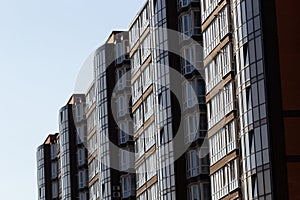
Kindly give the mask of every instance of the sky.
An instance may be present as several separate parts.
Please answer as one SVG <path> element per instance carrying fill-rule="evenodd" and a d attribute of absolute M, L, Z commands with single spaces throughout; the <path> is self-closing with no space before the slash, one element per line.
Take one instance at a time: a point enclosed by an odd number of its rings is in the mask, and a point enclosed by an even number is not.
<path fill-rule="evenodd" d="M 0 163 L 0 198 L 7 200 L 32 200 L 37 199 L 36 168 L 36 149 L 45 139 L 47 135 L 58 131 L 58 110 L 66 104 L 74 89 L 75 82 L 82 65 L 91 53 L 106 40 L 112 30 L 126 30 L 132 20 L 143 4 L 143 0 L 113 0 L 108 1 L 100 0 L 53 0 L 49 1 L 37 0 L 0 0 L 0 87 L 1 91 L 0 102 L 0 134 L 1 138 L 0 151 L 1 158 Z"/>

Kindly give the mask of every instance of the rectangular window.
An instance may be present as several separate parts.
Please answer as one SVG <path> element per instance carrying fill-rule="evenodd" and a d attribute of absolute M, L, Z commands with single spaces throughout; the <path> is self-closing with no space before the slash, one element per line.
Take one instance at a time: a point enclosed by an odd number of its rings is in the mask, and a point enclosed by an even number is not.
<path fill-rule="evenodd" d="M 229 179 L 228 177 L 229 183 L 229 191 L 232 191 L 238 187 L 238 178 L 237 173 L 238 175 L 237 170 L 237 160 L 235 160 L 231 161 L 228 165 L 228 171 Z"/>
<path fill-rule="evenodd" d="M 150 44 L 151 46 L 150 39 L 150 34 L 148 34 L 142 43 L 140 47 L 141 49 L 141 63 L 144 63 L 145 61 L 149 56 L 151 52 L 151 50 L 150 46 L 151 48 Z"/>
<path fill-rule="evenodd" d="M 219 22 L 217 18 L 208 26 L 208 28 L 203 32 L 204 44 L 203 42 L 204 52 L 204 58 L 206 58 L 215 47 L 219 44 L 220 40 L 220 35 Z"/>
<path fill-rule="evenodd" d="M 137 188 L 139 188 L 143 185 L 145 184 L 146 180 L 146 169 L 145 162 L 144 162 L 139 166 L 137 167 L 136 174 Z"/>
<path fill-rule="evenodd" d="M 198 184 L 196 185 L 191 185 L 189 188 L 189 195 L 190 193 L 189 197 L 190 196 L 189 200 L 200 200 L 200 188 Z"/>
<path fill-rule="evenodd" d="M 121 69 L 117 69 L 117 78 L 118 90 L 120 90 L 124 89 L 127 83 L 126 70 L 125 68 L 119 68 Z"/>
<path fill-rule="evenodd" d="M 233 85 L 232 82 L 230 82 L 224 86 L 224 99 L 225 113 L 223 114 L 227 115 L 229 113 L 233 110 L 233 87 L 232 89 Z"/>
<path fill-rule="evenodd" d="M 134 155 L 133 157 L 134 153 L 130 151 L 128 150 L 130 149 L 120 149 L 120 167 L 121 171 L 125 171 L 131 168 L 133 168 L 134 164 L 133 165 L 134 161 Z"/>
<path fill-rule="evenodd" d="M 221 129 L 209 139 L 210 147 L 210 161 L 212 165 L 221 159 L 226 155 L 226 137 L 225 130 L 223 129 Z"/>
<path fill-rule="evenodd" d="M 185 40 L 190 38 L 192 34 L 192 15 L 188 14 L 189 15 L 183 15 L 181 18 L 181 29 L 182 35 L 183 33 L 182 39 Z"/>
<path fill-rule="evenodd" d="M 213 174 L 211 176 L 211 180 L 212 198 L 213 200 L 218 199 L 220 199 L 225 196 L 228 192 L 228 183 L 227 170 L 227 166 L 225 166 Z"/>
<path fill-rule="evenodd" d="M 155 143 L 155 136 L 154 123 L 152 123 L 144 132 L 145 143 L 146 151 L 150 149 Z"/>
<path fill-rule="evenodd" d="M 205 69 L 206 76 L 207 80 L 206 79 L 207 83 L 206 88 L 207 92 L 209 92 L 218 84 L 219 84 L 222 79 L 222 71 L 221 66 L 220 57 L 218 54 L 207 66 Z"/>
<path fill-rule="evenodd" d="M 186 143 L 191 143 L 199 138 L 199 113 L 196 113 L 192 115 L 188 115 L 185 119 L 185 137 Z"/>
<path fill-rule="evenodd" d="M 143 92 L 145 92 L 152 83 L 152 79 L 153 75 L 152 66 L 150 63 L 143 71 L 142 73 L 143 81 Z"/>
<path fill-rule="evenodd" d="M 157 184 L 158 183 L 154 184 L 149 188 L 151 189 L 148 189 L 148 200 L 158 200 L 158 195 L 159 193 L 157 189 Z"/>
<path fill-rule="evenodd" d="M 129 139 L 129 137 L 128 132 L 129 134 L 128 122 L 120 122 L 119 127 L 119 140 L 120 144 L 126 143 Z"/>
<path fill-rule="evenodd" d="M 192 150 L 187 153 L 187 165 L 188 163 L 187 170 L 188 168 L 187 176 L 189 177 L 193 177 L 198 175 L 199 173 L 199 164 L 200 166 L 198 151 L 196 150 Z"/>
<path fill-rule="evenodd" d="M 202 21 L 204 22 L 210 15 L 213 11 L 214 11 L 218 4 L 221 0 L 201 0 L 203 1 L 199 1 L 201 2 L 202 16 Z"/>
<path fill-rule="evenodd" d="M 133 114 L 134 127 L 134 131 L 136 131 L 142 126 L 144 121 L 143 122 L 144 118 L 143 107 L 141 104 L 141 106 L 137 108 L 135 112 Z"/>
<path fill-rule="evenodd" d="M 58 144 L 55 143 L 53 144 L 51 144 L 51 159 L 55 159 L 57 155 L 57 151 L 56 148 L 57 150 L 56 145 Z"/>
<path fill-rule="evenodd" d="M 87 182 L 86 178 L 86 174 L 85 171 L 79 171 L 78 176 L 78 180 L 79 188 L 84 188 L 85 187 Z"/>
<path fill-rule="evenodd" d="M 145 146 L 144 137 L 142 133 L 141 137 L 140 135 L 135 142 L 136 159 L 136 160 L 140 158 L 142 154 L 143 155 L 145 151 Z"/>
<path fill-rule="evenodd" d="M 58 183 L 57 182 L 53 182 L 52 185 L 52 198 L 57 198 L 58 196 Z"/>
<path fill-rule="evenodd" d="M 142 93 L 142 80 L 141 76 L 133 83 L 132 92 L 132 102 L 133 104 L 141 97 Z"/>
<path fill-rule="evenodd" d="M 52 172 L 52 179 L 55 179 L 56 178 L 58 173 L 57 168 L 57 162 L 52 162 L 51 166 Z"/>
<path fill-rule="evenodd" d="M 157 161 L 156 154 L 154 153 L 152 154 L 147 158 L 146 163 L 147 177 L 147 181 L 151 179 L 155 174 L 156 176 L 157 171 L 156 173 L 157 166 L 156 168 Z"/>
<path fill-rule="evenodd" d="M 77 153 L 78 159 L 78 165 L 80 166 L 84 164 L 85 158 L 85 154 L 84 149 L 78 149 Z"/>
<path fill-rule="evenodd" d="M 226 137 L 227 149 L 227 153 L 229 153 L 233 150 L 236 149 L 236 141 L 235 124 L 233 120 L 232 122 L 231 122 L 227 125 L 226 125 L 225 129 L 226 133 Z"/>
<path fill-rule="evenodd" d="M 124 198 L 128 198 L 131 194 L 131 177 L 129 176 L 123 176 L 125 177 L 121 177 L 122 191 L 122 197 Z"/>
<path fill-rule="evenodd" d="M 140 32 L 139 28 L 140 28 L 139 24 L 139 20 L 136 20 L 136 21 L 133 25 L 131 29 L 129 31 L 129 39 L 130 47 L 132 48 L 135 44 L 137 41 L 139 37 Z"/>
<path fill-rule="evenodd" d="M 200 35 L 201 33 L 201 22 L 200 15 L 200 11 L 194 11 L 193 14 L 194 21 L 193 28 L 193 34 L 196 35 Z"/>
<path fill-rule="evenodd" d="M 142 33 L 148 25 L 149 23 L 149 9 L 147 5 L 142 12 L 141 15 L 140 19 L 141 27 L 141 35 Z"/>
<path fill-rule="evenodd" d="M 133 54 L 131 62 L 132 64 L 132 71 L 131 69 L 132 74 L 134 74 L 140 66 L 141 63 L 140 58 L 140 51 L 138 48 L 134 54 Z"/>
<path fill-rule="evenodd" d="M 154 108 L 153 99 L 153 94 L 151 93 L 146 99 L 143 103 L 144 109 L 144 115 L 145 119 L 144 119 L 145 121 L 149 119 L 152 116 L 153 112 L 153 106 Z"/>
<path fill-rule="evenodd" d="M 194 72 L 194 54 L 193 47 L 191 46 L 190 46 L 183 48 L 183 49 L 181 53 L 182 55 L 181 54 L 182 73 L 184 74 L 188 74 L 192 72 L 193 70 Z"/>
<path fill-rule="evenodd" d="M 205 84 L 203 80 L 197 79 L 192 80 L 194 81 L 187 81 L 184 86 L 184 92 L 183 90 L 184 96 L 184 107 L 186 108 L 190 108 L 199 103 L 201 104 L 205 103 Z"/>
<path fill-rule="evenodd" d="M 118 112 L 118 116 L 121 117 L 125 115 L 126 113 L 127 115 L 127 111 L 128 109 L 126 105 L 127 105 L 126 102 L 127 104 L 126 99 L 127 101 L 126 96 L 120 96 L 118 99 L 118 105 L 119 103 Z"/>
<path fill-rule="evenodd" d="M 124 50 L 124 48 L 123 43 L 117 43 L 115 47 L 116 56 L 117 60 L 116 59 L 117 63 L 118 64 L 122 63 L 122 62 L 124 59 L 124 53 L 125 55 Z"/>
<path fill-rule="evenodd" d="M 210 102 L 209 101 L 207 105 L 208 107 L 208 127 L 209 129 L 219 122 L 224 116 L 224 107 L 223 96 L 223 92 L 222 90 L 212 98 Z"/>
<path fill-rule="evenodd" d="M 219 17 L 220 31 L 220 39 L 222 39 L 225 35 L 229 33 L 229 29 L 228 16 L 228 6 L 224 7 L 219 13 Z"/>
<path fill-rule="evenodd" d="M 229 73 L 232 69 L 231 58 L 231 52 L 230 45 L 228 45 L 224 47 L 221 51 L 220 58 L 221 56 L 221 63 L 222 73 L 223 77 Z"/>

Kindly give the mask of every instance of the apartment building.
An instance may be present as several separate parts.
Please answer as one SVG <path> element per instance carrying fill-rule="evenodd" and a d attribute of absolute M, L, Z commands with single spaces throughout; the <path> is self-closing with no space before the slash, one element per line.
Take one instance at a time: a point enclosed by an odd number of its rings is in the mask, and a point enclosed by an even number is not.
<path fill-rule="evenodd" d="M 298 162 L 298 151 L 288 151 L 293 148 L 289 133 L 294 129 L 292 123 L 297 121 L 297 103 L 293 102 L 295 95 L 291 95 L 292 85 L 287 84 L 287 80 L 297 82 L 291 72 L 295 70 L 295 57 L 289 51 L 295 51 L 295 44 L 283 37 L 288 35 L 285 26 L 292 33 L 292 28 L 284 25 L 283 19 L 287 19 L 285 13 L 288 7 L 278 1 L 240 0 L 223 1 L 219 0 L 212 1 L 202 0 L 201 5 L 202 28 L 204 39 L 204 60 L 206 79 L 206 98 L 208 109 L 208 132 L 210 144 L 211 162 L 210 174 L 211 178 L 212 199 L 288 199 L 296 196 L 297 192 L 287 186 L 295 188 L 295 178 L 287 175 L 295 174 Z M 287 56 L 292 56 L 290 60 L 286 62 Z M 276 13 L 281 14 L 277 20 Z M 287 102 L 292 103 L 287 107 Z M 295 22 L 295 18 L 290 19 Z M 295 38 L 295 34 L 290 34 Z M 285 46 L 282 41 L 286 41 Z M 292 47 L 288 51 L 287 47 Z"/>
<path fill-rule="evenodd" d="M 209 156 L 207 137 L 207 111 L 205 99 L 205 86 L 202 49 L 203 41 L 201 27 L 201 19 L 200 0 L 195 0 L 191 1 L 187 0 L 177 0 L 178 26 L 178 32 L 180 32 L 179 43 L 179 49 L 181 60 L 181 73 L 185 78 L 182 83 L 182 99 L 181 104 L 183 112 L 181 113 L 184 124 L 184 141 L 189 147 L 185 153 L 186 161 L 186 174 L 187 194 L 186 199 L 210 199 Z"/>
<path fill-rule="evenodd" d="M 94 71 L 95 97 L 96 119 L 96 128 L 95 133 L 97 140 L 93 144 L 97 145 L 97 152 L 95 152 L 98 163 L 98 183 L 94 184 L 97 192 L 96 198 L 105 199 L 135 199 L 135 175 L 133 163 L 134 149 L 133 136 L 129 133 L 132 129 L 131 108 L 131 102 L 130 73 L 126 73 L 130 70 L 130 62 L 128 54 L 129 50 L 128 36 L 128 32 L 117 31 L 113 31 L 104 44 L 96 50 L 94 57 Z"/>
<path fill-rule="evenodd" d="M 60 109 L 59 114 L 59 139 L 60 149 L 61 183 L 61 199 L 81 199 L 83 200 L 88 199 L 87 158 L 87 152 L 85 147 L 86 131 L 86 122 L 84 112 L 85 100 L 85 96 L 82 94 L 73 94 L 67 104 Z"/>
<path fill-rule="evenodd" d="M 37 148 L 37 152 L 36 156 L 37 160 L 37 173 L 38 195 L 38 200 L 44 200 L 61 199 L 60 196 L 60 178 L 59 180 L 60 174 L 60 170 L 59 147 L 59 140 L 58 133 L 50 135 L 46 138 L 45 142 Z"/>
<path fill-rule="evenodd" d="M 136 199 L 140 200 L 171 199 L 191 199 L 195 200 L 212 199 L 299 199 L 299 155 L 297 128 L 296 124 L 299 120 L 299 93 L 297 81 L 298 33 L 292 24 L 297 24 L 297 2 L 285 3 L 275 0 L 266 1 L 258 0 L 147 0 L 130 25 L 128 32 L 113 31 L 104 44 L 94 52 L 94 79 L 84 95 L 74 95 L 59 113 L 60 134 L 50 135 L 37 151 L 39 199 L 88 199 L 92 200 L 105 199 Z M 178 79 L 171 71 L 179 72 L 185 79 Z M 174 37 L 171 30 L 182 33 Z M 180 94 L 175 94 L 179 87 Z"/>
<path fill-rule="evenodd" d="M 191 7 L 186 1 L 169 1 L 159 0 L 157 1 L 147 1 L 129 27 L 129 37 L 131 64 L 132 103 L 133 123 L 136 157 L 135 165 L 136 169 L 137 199 L 209 199 L 210 193 L 209 164 L 208 156 L 200 156 L 208 151 L 208 144 L 205 148 L 204 140 L 207 130 L 204 81 L 200 74 L 201 66 L 201 55 L 200 46 L 201 42 L 200 1 L 193 2 Z M 190 147 L 182 152 L 182 146 L 173 141 L 174 136 L 179 137 L 182 135 L 181 142 Z M 177 77 L 171 75 L 174 71 L 185 76 L 185 82 L 178 82 Z M 176 90 L 180 87 L 180 94 L 175 97 L 172 92 Z M 179 127 L 180 121 L 184 121 L 184 129 Z M 178 38 L 177 30 L 184 33 Z M 191 90 L 197 97 L 188 95 Z M 195 113 L 194 110 L 201 110 Z M 176 114 L 181 112 L 181 116 Z M 199 122 L 201 117 L 202 123 Z M 179 132 L 184 134 L 177 134 Z"/>

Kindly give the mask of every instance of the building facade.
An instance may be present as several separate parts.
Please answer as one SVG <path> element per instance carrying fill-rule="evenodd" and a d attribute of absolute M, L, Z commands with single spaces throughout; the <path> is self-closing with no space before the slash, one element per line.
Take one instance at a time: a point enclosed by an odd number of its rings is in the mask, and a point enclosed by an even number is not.
<path fill-rule="evenodd" d="M 42 145 L 38 147 L 36 156 L 37 160 L 37 172 L 38 194 L 38 200 L 62 199 L 60 197 L 61 196 L 60 191 L 61 182 L 60 181 L 60 168 L 59 145 L 59 138 L 58 134 L 50 135 L 48 136 L 45 141 Z"/>
<path fill-rule="evenodd" d="M 128 32 L 113 31 L 104 44 L 95 51 L 93 64 L 94 76 L 92 82 L 85 95 L 74 95 L 60 111 L 59 118 L 60 133 L 49 136 L 37 151 L 38 190 L 39 199 L 77 199 L 104 200 L 115 199 L 162 200 L 186 199 L 190 200 L 225 199 L 296 199 L 300 197 L 299 186 L 300 153 L 297 146 L 299 138 L 296 125 L 300 118 L 297 61 L 299 53 L 298 31 L 292 25 L 300 21 L 296 15 L 298 2 L 291 0 L 289 4 L 276 0 L 265 1 L 257 0 L 147 0 L 130 25 Z M 177 79 L 173 71 L 180 74 L 184 79 Z"/>

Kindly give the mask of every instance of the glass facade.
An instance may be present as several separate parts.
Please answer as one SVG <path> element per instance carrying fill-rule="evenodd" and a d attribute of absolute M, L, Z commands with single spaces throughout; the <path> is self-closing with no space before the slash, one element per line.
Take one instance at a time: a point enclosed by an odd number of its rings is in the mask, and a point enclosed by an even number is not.
<path fill-rule="evenodd" d="M 271 82 L 267 77 L 272 77 L 272 71 L 267 64 L 271 59 L 265 56 L 270 53 L 265 48 L 268 31 L 263 26 L 270 11 L 265 14 L 265 3 L 260 0 L 176 0 L 148 0 L 130 25 L 128 32 L 114 31 L 103 46 L 95 50 L 93 63 L 94 73 L 93 80 L 85 95 L 76 95 L 59 111 L 59 135 L 39 147 L 37 151 L 38 195 L 39 200 L 56 199 L 104 200 L 113 199 L 165 200 L 184 199 L 198 200 L 215 199 L 275 199 L 279 183 L 275 184 L 271 181 L 276 179 L 274 169 L 281 168 L 273 163 L 277 159 L 273 152 L 281 152 L 272 146 L 278 143 L 277 139 L 281 137 L 275 134 L 271 136 L 272 128 L 279 126 L 270 120 L 282 115 L 288 116 L 284 124 L 290 135 L 295 128 L 292 122 L 299 111 L 284 101 L 286 110 L 277 116 L 269 114 L 275 110 L 269 96 L 273 91 Z M 289 180 L 296 180 L 292 177 L 297 166 L 294 162 L 299 161 L 296 145 L 291 136 L 286 138 L 292 145 L 286 146 L 289 175 Z M 179 160 L 176 157 L 177 150 L 173 142 L 177 129 L 183 134 L 181 144 L 188 147 Z M 170 74 L 173 69 L 180 73 L 185 80 L 174 86 L 180 90 L 180 98 L 171 91 L 175 78 Z M 180 33 L 175 42 L 171 36 L 167 29 L 175 30 Z M 177 56 L 170 52 L 174 46 L 178 47 Z M 176 127 L 180 119 L 183 123 L 183 127 Z M 283 96 L 285 101 L 292 96 Z M 181 102 L 182 108 L 176 108 Z M 295 184 L 289 183 L 295 189 Z M 288 84 L 283 82 L 286 89 Z"/>

